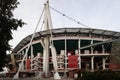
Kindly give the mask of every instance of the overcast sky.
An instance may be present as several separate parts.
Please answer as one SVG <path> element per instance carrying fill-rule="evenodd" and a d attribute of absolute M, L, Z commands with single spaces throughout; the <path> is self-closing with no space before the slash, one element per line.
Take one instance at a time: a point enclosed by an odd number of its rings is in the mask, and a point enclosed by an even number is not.
<path fill-rule="evenodd" d="M 120 32 L 120 0 L 49 0 L 50 2 L 50 6 L 56 9 L 70 17 L 75 19 L 80 22 L 85 24 L 92 28 L 103 29 L 115 31 Z M 21 4 L 17 6 L 19 7 L 15 9 L 14 13 L 14 17 L 22 20 L 28 24 L 26 26 L 25 24 L 22 28 L 18 28 L 18 30 L 17 31 L 13 31 L 13 37 L 14 39 L 10 41 L 10 45 L 14 46 L 13 47 L 13 48 L 24 38 L 28 35 L 33 33 L 44 6 L 44 3 L 47 1 L 45 0 L 18 0 L 20 3 Z M 84 27 L 76 23 L 70 20 L 65 17 L 64 17 L 56 12 L 50 9 L 51 11 L 53 26 L 53 28 L 58 28 L 71 27 Z M 40 25 L 37 31 L 40 31 L 40 27 L 41 27 Z"/>

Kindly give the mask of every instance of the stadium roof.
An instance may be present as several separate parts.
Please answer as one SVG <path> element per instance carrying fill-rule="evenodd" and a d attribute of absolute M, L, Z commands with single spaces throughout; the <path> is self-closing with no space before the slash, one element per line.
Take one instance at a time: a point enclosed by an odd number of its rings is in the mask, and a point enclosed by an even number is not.
<path fill-rule="evenodd" d="M 76 34 L 85 33 L 89 33 L 99 35 L 112 36 L 110 37 L 120 38 L 120 32 L 111 31 L 98 29 L 88 28 L 59 28 L 57 29 L 53 29 L 52 32 L 54 34 L 74 34 L 72 33 Z M 30 42 L 32 35 L 33 34 L 29 35 L 19 42 L 19 44 L 14 48 L 12 53 L 15 53 L 23 47 Z M 39 31 L 41 32 L 36 32 L 35 35 L 34 39 L 40 38 L 46 36 L 46 35 L 50 35 L 50 31 Z"/>

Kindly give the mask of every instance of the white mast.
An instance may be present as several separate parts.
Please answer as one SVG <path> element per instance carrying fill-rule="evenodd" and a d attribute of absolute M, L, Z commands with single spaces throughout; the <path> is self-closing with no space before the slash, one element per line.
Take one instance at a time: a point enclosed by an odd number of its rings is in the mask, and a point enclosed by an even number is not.
<path fill-rule="evenodd" d="M 45 72 L 45 75 L 47 78 L 48 74 L 47 76 L 49 69 L 49 48 L 50 44 L 49 46 L 50 40 L 50 38 L 48 36 L 44 38 L 44 43 L 43 56 L 43 72 Z M 47 5 L 46 3 L 44 9 L 45 9 L 44 18 L 44 30 L 50 30 L 52 26 L 50 14 L 49 10 L 48 6 L 49 8 L 48 3 L 47 1 Z"/>
<path fill-rule="evenodd" d="M 56 54 L 56 50 L 53 44 L 53 42 L 51 42 L 50 41 L 50 37 L 46 37 L 44 38 L 44 42 L 45 46 L 44 44 L 43 57 L 43 72 L 45 72 L 45 76 L 47 77 L 48 76 L 49 66 L 49 49 L 51 46 L 51 50 L 53 63 L 54 71 L 55 69 L 54 79 L 61 79 L 58 73 L 57 68 L 58 68 L 56 56 L 57 52 Z M 45 7 L 44 10 L 45 8 L 44 21 L 45 25 L 44 26 L 44 30 L 49 30 L 51 35 L 51 41 L 52 41 L 52 26 L 53 28 L 52 23 L 51 16 L 49 8 L 49 4 L 48 0 L 46 5 L 45 3 Z"/>

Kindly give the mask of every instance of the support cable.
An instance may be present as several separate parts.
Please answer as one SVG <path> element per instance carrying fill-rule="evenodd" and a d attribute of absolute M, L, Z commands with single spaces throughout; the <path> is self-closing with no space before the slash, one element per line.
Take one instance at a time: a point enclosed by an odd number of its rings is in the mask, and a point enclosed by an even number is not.
<path fill-rule="evenodd" d="M 33 34 L 32 35 L 30 42 L 29 42 L 27 50 L 23 58 L 18 70 L 14 77 L 14 79 L 20 78 L 19 77 L 19 72 L 21 69 L 26 56 L 27 56 L 28 51 L 32 43 L 34 37 L 37 29 L 41 20 L 41 19 L 43 15 L 44 9 L 43 9 L 42 13 L 39 19 L 35 29 Z"/>
<path fill-rule="evenodd" d="M 68 16 L 54 8 L 50 6 L 49 6 L 51 9 L 60 14 L 73 21 L 76 22 L 76 23 L 88 28 L 92 28 L 88 26 L 72 18 Z"/>

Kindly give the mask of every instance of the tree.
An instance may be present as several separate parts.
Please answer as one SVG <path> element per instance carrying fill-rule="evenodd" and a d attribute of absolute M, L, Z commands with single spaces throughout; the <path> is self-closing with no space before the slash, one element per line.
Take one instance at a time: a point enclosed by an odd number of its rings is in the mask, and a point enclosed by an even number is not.
<path fill-rule="evenodd" d="M 21 27 L 26 23 L 22 22 L 21 18 L 19 21 L 19 19 L 15 19 L 13 16 L 13 12 L 16 7 L 17 9 L 17 5 L 20 3 L 16 0 L 0 0 L 0 71 L 1 71 L 3 66 L 5 66 L 6 60 L 6 51 L 9 50 L 10 50 L 11 46 L 10 48 L 9 42 L 12 38 L 13 40 L 12 34 L 12 30 L 17 30 L 18 27 Z"/>

